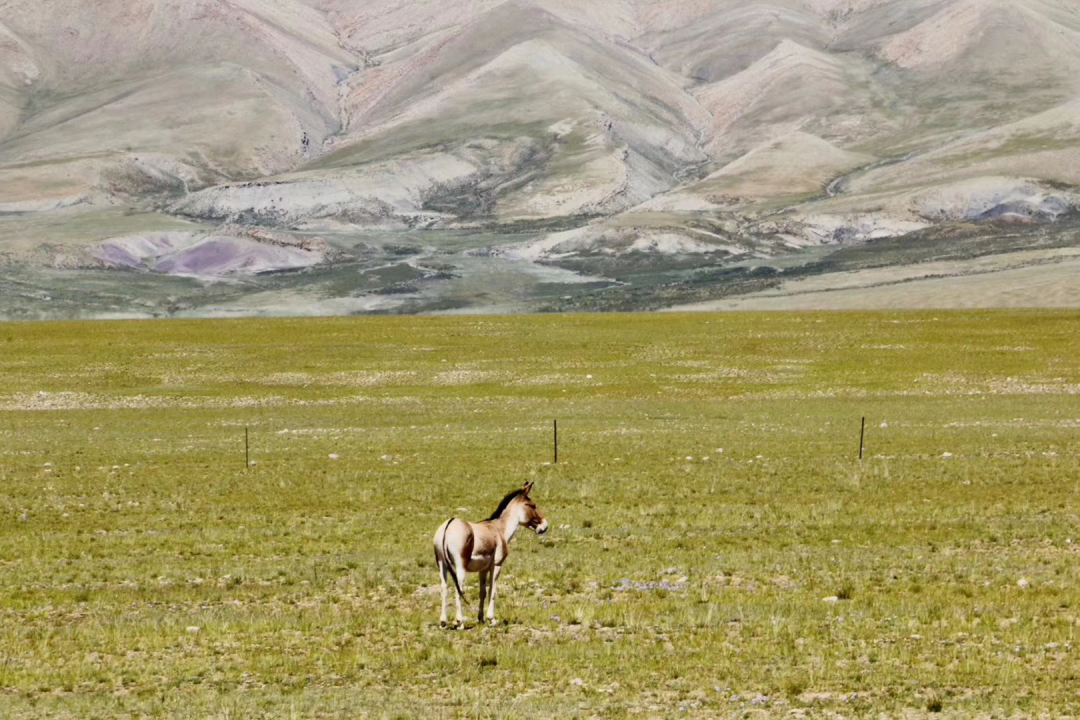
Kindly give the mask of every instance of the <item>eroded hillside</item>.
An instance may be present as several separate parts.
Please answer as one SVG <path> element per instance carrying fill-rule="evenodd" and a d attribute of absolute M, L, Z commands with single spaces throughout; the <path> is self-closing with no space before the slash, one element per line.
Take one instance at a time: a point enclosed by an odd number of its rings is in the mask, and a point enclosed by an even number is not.
<path fill-rule="evenodd" d="M 1040 304 L 1036 281 L 995 298 L 992 267 L 1016 268 L 1017 262 L 973 263 L 981 256 L 1043 251 L 1032 263 L 1054 263 L 1071 241 L 1080 180 L 1080 7 L 1070 0 L 665 0 L 504 0 L 428 0 L 413 2 L 322 0 L 72 0 L 55 13 L 27 0 L 10 0 L 0 5 L 0 310 L 5 317 L 195 314 L 278 314 L 660 307 L 728 298 L 842 249 L 933 237 L 946 245 L 974 235 L 995 238 L 949 271 L 990 281 L 983 304 Z M 933 305 L 935 292 L 911 283 L 912 304 Z M 902 267 L 904 255 L 882 254 Z"/>

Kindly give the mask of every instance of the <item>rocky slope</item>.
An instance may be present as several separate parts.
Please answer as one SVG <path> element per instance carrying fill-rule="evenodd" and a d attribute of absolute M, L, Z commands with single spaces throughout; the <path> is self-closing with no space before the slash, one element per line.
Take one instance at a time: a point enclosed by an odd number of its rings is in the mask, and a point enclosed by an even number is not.
<path fill-rule="evenodd" d="M 188 288 L 230 285 L 229 312 L 289 312 L 576 307 L 562 298 L 713 278 L 723 286 L 723 269 L 767 261 L 780 270 L 792 253 L 875 241 L 972 223 L 991 223 L 989 235 L 1008 235 L 1017 223 L 1053 225 L 1074 214 L 1080 177 L 1080 6 L 1070 0 L 598 0 L 586 3 L 555 0 L 69 0 L 58 14 L 26 0 L 0 1 L 0 254 L 3 315 L 210 312 Z M 118 291 L 115 301 L 83 288 L 57 310 L 51 284 L 79 271 Z M 281 297 L 265 306 L 243 300 L 267 292 Z"/>

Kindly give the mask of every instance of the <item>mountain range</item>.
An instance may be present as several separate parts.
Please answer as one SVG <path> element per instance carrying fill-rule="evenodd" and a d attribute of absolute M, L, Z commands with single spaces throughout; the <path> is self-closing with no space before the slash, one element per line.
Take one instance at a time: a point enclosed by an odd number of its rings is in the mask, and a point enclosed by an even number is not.
<path fill-rule="evenodd" d="M 1080 191 L 1080 6 L 1072 0 L 408 0 L 66 0 L 62 8 L 23 0 L 0 0 L 0 318 L 776 307 L 1080 305 Z"/>

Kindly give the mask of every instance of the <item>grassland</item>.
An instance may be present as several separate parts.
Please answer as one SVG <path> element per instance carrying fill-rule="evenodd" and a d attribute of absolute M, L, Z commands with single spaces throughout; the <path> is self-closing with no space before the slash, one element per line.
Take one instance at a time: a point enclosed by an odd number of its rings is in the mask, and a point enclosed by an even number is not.
<path fill-rule="evenodd" d="M 843 716 L 1055 717 L 1080 714 L 1078 521 L 1080 402 L 1080 315 L 1063 312 L 494 317 L 14 324 L 0 325 L 0 707 L 8 718 L 702 717 Z M 529 479 L 553 530 L 516 538 L 501 588 L 498 627 L 442 631 L 430 536 L 449 515 L 484 518 L 504 492 Z M 551 419 L 560 419 L 560 462 L 551 465 Z M 857 460 L 860 417 L 867 416 L 866 458 Z M 244 428 L 250 428 L 252 466 L 244 466 Z M 475 612 L 475 577 L 466 590 Z"/>

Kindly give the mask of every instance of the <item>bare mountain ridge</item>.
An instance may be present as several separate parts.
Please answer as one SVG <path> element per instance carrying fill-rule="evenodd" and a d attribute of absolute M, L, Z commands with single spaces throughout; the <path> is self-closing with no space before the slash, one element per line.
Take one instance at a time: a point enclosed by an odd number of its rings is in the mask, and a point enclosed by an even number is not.
<path fill-rule="evenodd" d="M 137 266 L 143 271 L 213 276 L 308 268 L 364 257 L 379 238 L 407 232 L 411 244 L 440 252 L 442 233 L 496 227 L 539 229 L 492 256 L 566 267 L 577 256 L 695 256 L 726 264 L 782 255 L 806 246 L 896 236 L 942 223 L 1006 218 L 1050 223 L 1076 207 L 1080 143 L 1080 8 L 1068 0 L 662 0 L 597 0 L 434 0 L 354 3 L 341 0 L 149 0 L 71 1 L 60 17 L 24 0 L 0 2 L 0 256 L 16 264 L 51 258 L 56 267 L 113 268 L 107 247 L 140 246 L 131 228 L 161 238 L 174 231 L 243 245 L 237 262 L 200 269 L 197 251 L 183 263 Z M 339 250 L 315 255 L 259 248 L 260 236 L 215 227 L 266 226 L 285 233 L 325 236 Z M 403 286 L 402 307 L 414 307 L 430 289 L 424 283 Z M 548 238 L 540 228 L 573 232 Z"/>

